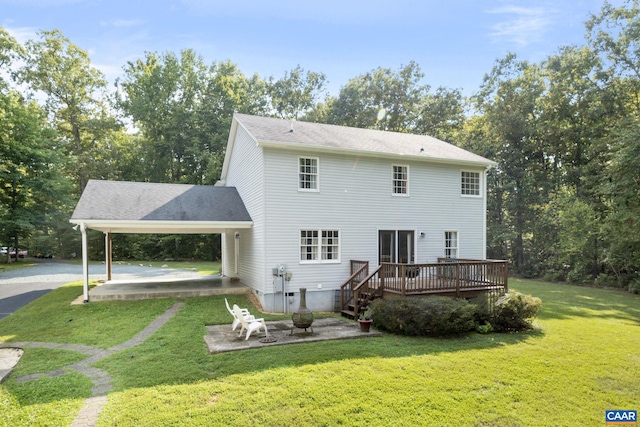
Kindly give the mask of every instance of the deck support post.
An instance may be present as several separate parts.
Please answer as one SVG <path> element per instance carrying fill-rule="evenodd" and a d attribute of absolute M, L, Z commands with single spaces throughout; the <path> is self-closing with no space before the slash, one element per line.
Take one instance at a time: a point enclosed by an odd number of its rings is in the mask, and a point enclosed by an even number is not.
<path fill-rule="evenodd" d="M 112 239 L 111 232 L 105 232 L 105 257 L 106 273 L 106 277 L 107 281 L 112 281 Z"/>
<path fill-rule="evenodd" d="M 89 303 L 88 286 L 89 277 L 88 268 L 88 245 L 87 232 L 85 224 L 81 222 L 80 226 L 82 241 L 82 255 L 83 277 L 83 299 L 85 303 Z"/>

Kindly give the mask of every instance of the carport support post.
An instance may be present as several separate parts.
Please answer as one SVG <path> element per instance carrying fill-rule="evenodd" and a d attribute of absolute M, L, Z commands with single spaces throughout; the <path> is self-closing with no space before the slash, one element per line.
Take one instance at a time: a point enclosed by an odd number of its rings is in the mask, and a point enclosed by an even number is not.
<path fill-rule="evenodd" d="M 106 276 L 108 282 L 112 279 L 112 241 L 111 232 L 105 232 L 105 252 Z"/>
<path fill-rule="evenodd" d="M 83 290 L 84 302 L 87 303 L 89 302 L 88 287 L 88 276 L 89 278 L 88 269 L 88 246 L 87 233 L 86 228 L 84 223 L 81 223 L 80 226 L 82 237 L 82 253 L 83 275 Z"/>

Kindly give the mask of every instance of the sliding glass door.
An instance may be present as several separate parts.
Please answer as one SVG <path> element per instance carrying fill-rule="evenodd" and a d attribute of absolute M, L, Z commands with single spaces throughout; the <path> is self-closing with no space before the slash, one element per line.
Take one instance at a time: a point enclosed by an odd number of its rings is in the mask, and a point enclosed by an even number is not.
<path fill-rule="evenodd" d="M 415 232 L 412 230 L 379 230 L 379 262 L 404 263 L 414 263 L 414 256 Z"/>

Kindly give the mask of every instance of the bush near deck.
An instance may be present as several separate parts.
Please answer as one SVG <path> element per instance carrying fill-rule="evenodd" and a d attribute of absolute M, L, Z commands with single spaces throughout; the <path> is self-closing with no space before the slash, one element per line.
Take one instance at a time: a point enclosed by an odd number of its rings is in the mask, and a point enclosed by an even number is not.
<path fill-rule="evenodd" d="M 470 302 L 464 299 L 437 296 L 421 297 L 407 297 L 388 299 L 376 299 L 370 306 L 370 312 L 376 328 L 385 331 L 402 335 L 413 336 L 443 336 L 460 334 L 475 330 L 486 332 L 493 331 L 505 332 L 522 331 L 532 328 L 531 323 L 541 309 L 541 302 L 539 298 L 526 295 L 514 291 L 510 291 L 504 295 L 493 301 L 486 297 L 481 297 Z"/>

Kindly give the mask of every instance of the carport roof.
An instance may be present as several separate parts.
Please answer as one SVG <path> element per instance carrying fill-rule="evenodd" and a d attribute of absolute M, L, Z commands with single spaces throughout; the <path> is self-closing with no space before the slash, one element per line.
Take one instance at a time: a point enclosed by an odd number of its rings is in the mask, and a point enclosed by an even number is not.
<path fill-rule="evenodd" d="M 112 181 L 90 180 L 84 190 L 69 222 L 76 224 L 84 224 L 88 228 L 105 232 L 124 233 L 196 234 L 221 233 L 232 230 L 252 227 L 253 222 L 242 200 L 234 187 Z"/>

